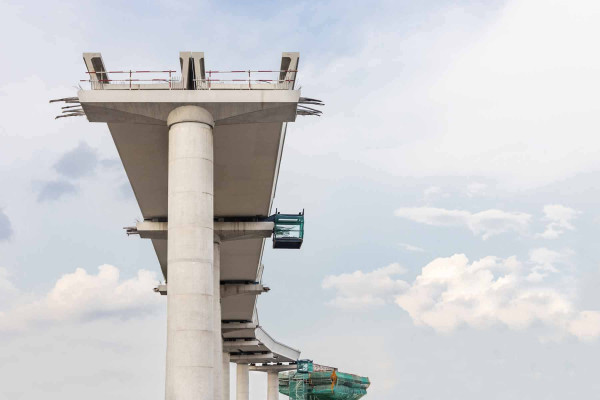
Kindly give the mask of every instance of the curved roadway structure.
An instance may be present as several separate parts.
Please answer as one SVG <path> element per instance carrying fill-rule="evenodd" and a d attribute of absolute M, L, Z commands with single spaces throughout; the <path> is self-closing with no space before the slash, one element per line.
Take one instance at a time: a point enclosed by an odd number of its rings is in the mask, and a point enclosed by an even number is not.
<path fill-rule="evenodd" d="M 301 93 L 294 86 L 299 59 L 298 53 L 283 53 L 276 81 L 223 82 L 211 79 L 212 72 L 205 71 L 203 52 L 181 52 L 181 78 L 146 82 L 135 80 L 113 80 L 99 53 L 83 53 L 92 88 L 78 92 L 78 99 L 88 121 L 107 123 L 144 218 L 136 227 L 127 228 L 129 233 L 151 240 L 166 282 L 155 290 L 168 298 L 167 399 L 229 398 L 229 361 L 238 364 L 238 400 L 248 399 L 247 375 L 250 368 L 269 372 L 269 381 L 276 379 L 278 371 L 299 359 L 300 351 L 274 340 L 258 323 L 256 297 L 268 290 L 262 283 L 262 258 L 265 242 L 273 230 L 273 222 L 264 221 L 270 215 L 276 188 L 287 124 L 296 118 Z M 204 281 L 204 289 L 189 289 L 187 282 Z M 214 244 L 214 249 L 193 247 L 196 241 Z M 189 271 L 207 270 L 201 277 L 183 275 Z M 270 399 L 276 399 L 277 393 L 269 389 Z M 213 326 L 217 338 L 212 341 Z M 206 280 L 216 280 L 214 287 Z"/>

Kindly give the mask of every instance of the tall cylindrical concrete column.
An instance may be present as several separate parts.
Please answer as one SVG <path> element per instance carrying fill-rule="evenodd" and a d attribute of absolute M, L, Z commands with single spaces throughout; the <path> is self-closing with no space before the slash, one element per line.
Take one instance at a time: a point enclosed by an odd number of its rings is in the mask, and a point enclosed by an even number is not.
<path fill-rule="evenodd" d="M 249 364 L 237 364 L 236 379 L 236 400 L 249 400 Z"/>
<path fill-rule="evenodd" d="M 214 397 L 215 365 L 215 342 L 213 258 L 213 119 L 209 112 L 202 108 L 194 106 L 182 106 L 169 113 L 167 122 L 169 129 L 168 184 L 168 262 L 166 394 L 166 400 L 187 400 L 210 399 Z"/>
<path fill-rule="evenodd" d="M 226 352 L 223 352 L 222 357 L 223 366 L 222 369 L 223 383 L 222 381 L 223 389 L 223 400 L 230 400 L 230 353 Z"/>
<path fill-rule="evenodd" d="M 214 400 L 223 400 L 223 345 L 221 323 L 220 281 L 220 238 L 215 233 L 214 237 L 213 264 L 214 298 L 214 319 L 215 345 L 214 349 L 215 353 L 215 383 L 214 387 L 215 391 Z"/>
<path fill-rule="evenodd" d="M 269 371 L 268 373 L 267 371 L 267 400 L 278 400 L 279 398 L 279 390 L 278 373 Z"/>

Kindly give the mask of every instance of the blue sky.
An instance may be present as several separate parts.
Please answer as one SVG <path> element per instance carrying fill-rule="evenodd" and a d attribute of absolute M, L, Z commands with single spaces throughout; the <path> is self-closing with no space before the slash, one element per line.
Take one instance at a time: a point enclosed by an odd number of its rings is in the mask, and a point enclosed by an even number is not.
<path fill-rule="evenodd" d="M 148 290 L 161 275 L 149 242 L 126 237 L 121 229 L 141 216 L 106 126 L 75 118 L 53 120 L 57 110 L 47 100 L 76 94 L 77 80 L 85 78 L 82 51 L 101 51 L 109 69 L 176 68 L 179 50 L 205 51 L 208 69 L 276 69 L 281 51 L 301 51 L 299 80 L 303 94 L 326 102 L 323 118 L 301 118 L 289 127 L 274 207 L 292 212 L 306 208 L 306 240 L 300 252 L 266 250 L 264 281 L 273 290 L 259 299 L 260 321 L 273 336 L 318 362 L 371 377 L 370 399 L 536 399 L 593 398 L 600 388 L 595 369 L 600 352 L 600 252 L 597 244 L 600 165 L 599 115 L 600 57 L 595 53 L 600 7 L 593 1 L 519 1 L 335 2 L 14 2 L 0 1 L 0 32 L 7 40 L 0 42 L 4 62 L 0 64 L 0 213 L 0 352 L 1 398 L 21 399 L 54 398 L 162 398 L 164 393 L 165 303 Z M 252 399 L 265 398 L 266 377 L 252 374 Z M 124 289 L 132 295 L 121 301 Z"/>

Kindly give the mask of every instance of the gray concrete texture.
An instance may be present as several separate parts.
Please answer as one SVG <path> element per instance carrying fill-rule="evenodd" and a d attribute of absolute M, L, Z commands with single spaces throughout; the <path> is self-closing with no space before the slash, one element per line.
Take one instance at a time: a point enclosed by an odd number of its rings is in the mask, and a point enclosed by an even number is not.
<path fill-rule="evenodd" d="M 216 350 L 214 278 L 213 245 L 214 240 L 213 223 L 213 141 L 212 128 L 215 122 L 207 111 L 195 106 L 185 106 L 173 110 L 168 119 L 169 131 L 169 202 L 169 217 L 168 258 L 169 272 L 167 304 L 167 341 L 166 400 L 186 400 L 215 398 L 216 379 L 221 376 L 216 371 Z"/>
<path fill-rule="evenodd" d="M 91 82 L 91 90 L 79 90 L 78 99 L 89 122 L 107 122 L 144 218 L 133 230 L 143 238 L 151 239 L 166 281 L 157 291 L 167 296 L 167 343 L 165 395 L 167 400 L 229 399 L 229 361 L 237 363 L 237 400 L 249 399 L 249 364 L 292 362 L 298 359 L 300 352 L 276 341 L 257 324 L 256 297 L 267 290 L 262 284 L 262 255 L 265 242 L 273 228 L 272 222 L 225 222 L 221 217 L 269 216 L 276 188 L 287 123 L 295 121 L 300 94 L 294 87 L 299 58 L 298 53 L 283 53 L 277 84 L 263 83 L 256 85 L 214 85 L 206 81 L 205 61 L 203 52 L 181 52 L 180 59 L 182 74 L 180 82 L 145 84 L 112 82 L 100 53 L 85 53 L 84 58 Z M 277 398 L 276 371 L 268 370 L 269 399 Z"/>

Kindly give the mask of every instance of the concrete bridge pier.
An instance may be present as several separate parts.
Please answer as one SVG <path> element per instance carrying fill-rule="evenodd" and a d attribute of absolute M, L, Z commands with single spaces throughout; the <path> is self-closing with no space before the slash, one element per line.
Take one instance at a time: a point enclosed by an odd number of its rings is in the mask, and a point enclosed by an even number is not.
<path fill-rule="evenodd" d="M 278 371 L 267 371 L 267 400 L 279 400 L 279 388 Z"/>
<path fill-rule="evenodd" d="M 213 217 L 213 118 L 209 112 L 198 106 L 180 106 L 169 113 L 167 121 L 169 130 L 168 179 L 168 264 L 166 391 L 166 400 L 194 400 L 215 398 L 216 359 L 215 296 L 219 296 L 214 287 L 213 248 L 214 236 Z M 220 317 L 218 321 L 220 336 Z"/>
<path fill-rule="evenodd" d="M 221 321 L 220 270 L 220 251 L 221 241 L 218 235 L 214 233 L 213 262 L 213 280 L 214 284 L 213 288 L 214 292 L 214 322 L 215 344 L 214 350 L 215 352 L 215 362 L 214 366 L 215 370 L 215 383 L 214 385 L 215 393 L 214 400 L 224 400 L 223 373 L 223 340 L 221 326 Z"/>
<path fill-rule="evenodd" d="M 223 388 L 223 400 L 230 400 L 230 354 L 227 352 L 223 352 L 222 357 L 222 374 L 223 380 L 222 384 Z"/>
<path fill-rule="evenodd" d="M 236 400 L 249 400 L 249 364 L 237 364 L 236 379 Z"/>

